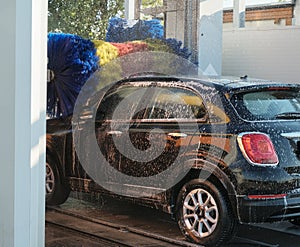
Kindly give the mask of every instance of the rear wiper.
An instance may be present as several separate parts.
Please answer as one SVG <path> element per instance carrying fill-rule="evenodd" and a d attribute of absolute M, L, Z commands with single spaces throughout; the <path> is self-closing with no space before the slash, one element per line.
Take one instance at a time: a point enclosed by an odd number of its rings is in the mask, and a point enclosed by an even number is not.
<path fill-rule="evenodd" d="M 281 113 L 275 116 L 278 119 L 300 119 L 300 112 L 284 112 L 286 113 Z"/>

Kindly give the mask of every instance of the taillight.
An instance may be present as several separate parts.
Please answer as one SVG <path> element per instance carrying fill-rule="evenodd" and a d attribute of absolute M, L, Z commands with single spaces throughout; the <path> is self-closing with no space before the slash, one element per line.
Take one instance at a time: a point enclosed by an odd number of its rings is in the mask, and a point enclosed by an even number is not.
<path fill-rule="evenodd" d="M 278 157 L 272 142 L 268 135 L 261 133 L 257 133 L 253 132 L 255 133 L 243 133 L 238 136 L 238 140 L 239 146 L 245 158 L 251 163 L 255 165 L 277 165 L 279 161 L 278 162 Z"/>

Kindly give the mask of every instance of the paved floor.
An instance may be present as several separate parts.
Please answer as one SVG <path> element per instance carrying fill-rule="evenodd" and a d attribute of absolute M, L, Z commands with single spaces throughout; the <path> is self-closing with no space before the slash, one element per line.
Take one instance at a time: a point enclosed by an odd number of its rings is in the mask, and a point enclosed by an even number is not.
<path fill-rule="evenodd" d="M 85 197 L 81 200 L 69 198 L 67 202 L 58 207 L 63 210 L 67 210 L 72 213 L 110 222 L 123 225 L 157 234 L 180 241 L 184 239 L 179 230 L 176 223 L 170 219 L 169 215 L 159 212 L 155 210 L 112 199 L 101 197 L 97 201 L 91 202 L 87 202 Z M 262 246 L 277 246 L 298 247 L 300 242 L 300 227 L 295 226 L 288 222 L 279 222 L 281 223 L 249 225 L 244 225 L 239 228 L 238 235 L 228 246 L 243 246 L 247 247 Z M 62 246 L 69 247 L 80 247 L 109 246 L 105 243 L 102 243 L 97 240 L 85 237 L 61 228 L 57 228 L 46 224 L 46 247 L 58 247 Z M 251 237 L 252 243 L 245 241 L 247 237 Z M 72 224 L 78 224 L 76 218 Z M 46 212 L 46 217 L 50 213 Z M 156 246 L 154 245 L 146 245 L 149 246 Z"/>
<path fill-rule="evenodd" d="M 81 236 L 76 236 L 73 232 L 67 231 L 68 230 L 53 227 L 46 224 L 46 242 L 45 246 L 48 247 L 78 247 L 93 247 L 106 246 L 105 243 L 100 243 L 100 242 L 90 238 L 85 238 Z"/>

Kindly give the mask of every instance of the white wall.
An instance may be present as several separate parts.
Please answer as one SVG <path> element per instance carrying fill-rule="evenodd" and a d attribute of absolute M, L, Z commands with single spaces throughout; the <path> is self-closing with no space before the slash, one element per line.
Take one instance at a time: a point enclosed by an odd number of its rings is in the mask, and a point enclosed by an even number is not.
<path fill-rule="evenodd" d="M 223 75 L 230 75 L 241 76 L 246 74 L 250 77 L 268 79 L 286 82 L 295 82 L 300 83 L 300 27 L 294 26 L 290 27 L 271 29 L 272 28 L 223 30 Z"/>
<path fill-rule="evenodd" d="M 213 76 L 222 74 L 222 39 L 223 31 L 222 33 L 223 21 L 223 1 L 215 0 L 209 1 L 201 1 L 200 5 L 199 36 L 199 42 L 198 46 L 199 56 L 199 67 L 201 72 L 205 75 L 213 75 Z"/>

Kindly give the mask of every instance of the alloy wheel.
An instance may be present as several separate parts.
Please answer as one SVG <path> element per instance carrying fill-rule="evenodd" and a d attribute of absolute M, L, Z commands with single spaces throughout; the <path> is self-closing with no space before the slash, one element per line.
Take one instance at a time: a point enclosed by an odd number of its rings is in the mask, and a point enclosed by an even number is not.
<path fill-rule="evenodd" d="M 55 183 L 55 178 L 53 170 L 49 164 L 47 162 L 46 164 L 46 181 L 45 185 L 46 189 L 46 195 L 52 193 L 54 189 Z"/>
<path fill-rule="evenodd" d="M 207 191 L 203 189 L 199 188 L 191 191 L 185 198 L 183 205 L 183 218 L 186 225 L 189 230 L 197 237 L 203 238 L 211 235 L 214 231 L 217 225 L 219 218 L 219 211 L 215 200 L 211 194 Z"/>

